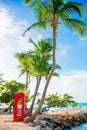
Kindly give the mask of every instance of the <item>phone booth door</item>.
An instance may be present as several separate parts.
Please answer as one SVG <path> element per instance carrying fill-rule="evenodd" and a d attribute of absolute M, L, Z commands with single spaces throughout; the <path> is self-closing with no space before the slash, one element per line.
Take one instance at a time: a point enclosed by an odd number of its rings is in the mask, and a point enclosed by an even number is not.
<path fill-rule="evenodd" d="M 14 121 L 20 121 L 24 120 L 25 104 L 25 94 L 22 92 L 18 92 L 15 94 L 14 103 Z"/>

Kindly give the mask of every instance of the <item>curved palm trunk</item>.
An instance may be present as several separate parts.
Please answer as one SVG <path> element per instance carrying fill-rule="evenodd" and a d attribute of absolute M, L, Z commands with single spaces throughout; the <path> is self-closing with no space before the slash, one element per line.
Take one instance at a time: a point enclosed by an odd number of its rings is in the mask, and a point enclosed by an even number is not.
<path fill-rule="evenodd" d="M 55 16 L 53 13 L 53 22 L 54 20 L 53 29 L 53 52 L 52 57 L 53 55 L 52 59 L 52 63 L 53 63 L 51 71 L 47 79 L 44 89 L 40 102 L 39 106 L 38 107 L 35 112 L 29 120 L 29 121 L 33 122 L 37 116 L 40 112 L 42 105 L 44 101 L 44 97 L 45 98 L 48 87 L 49 84 L 52 77 L 53 73 L 55 69 L 55 55 L 56 41 L 56 31 L 55 20 Z"/>
<path fill-rule="evenodd" d="M 26 71 L 26 91 L 27 93 L 28 85 L 30 83 L 29 72 L 30 71 Z M 27 109 L 27 104 L 26 102 L 25 109 L 26 111 Z"/>
<path fill-rule="evenodd" d="M 30 81 L 28 81 L 28 77 L 29 73 L 30 72 L 26 71 L 26 92 L 28 88 L 28 85 Z"/>
<path fill-rule="evenodd" d="M 40 75 L 37 79 L 36 88 L 34 94 L 34 95 L 31 106 L 30 107 L 26 113 L 25 114 L 25 118 L 27 116 L 31 117 L 32 116 L 33 108 L 35 101 L 36 97 L 39 87 L 41 81 L 41 77 Z"/>
<path fill-rule="evenodd" d="M 39 114 L 42 107 L 43 101 L 44 103 L 44 98 L 45 98 L 48 86 L 54 71 L 53 67 L 51 71 L 51 72 L 46 82 L 46 85 L 45 85 L 42 97 L 40 101 L 40 103 L 38 107 L 35 112 L 29 120 L 29 121 L 33 122 L 31 121 L 35 121 L 34 120 L 38 114 Z"/>

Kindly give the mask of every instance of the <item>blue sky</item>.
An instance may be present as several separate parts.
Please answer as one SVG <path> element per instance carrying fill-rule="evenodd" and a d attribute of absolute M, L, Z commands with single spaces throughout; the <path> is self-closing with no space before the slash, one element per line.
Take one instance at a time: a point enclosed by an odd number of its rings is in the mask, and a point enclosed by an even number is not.
<path fill-rule="evenodd" d="M 25 29 L 30 25 L 36 21 L 35 16 L 31 10 L 23 4 L 22 0 L 1 0 L 0 3 L 0 71 L 5 74 L 3 75 L 4 79 L 8 80 L 12 80 L 13 79 L 17 80 L 19 74 L 19 70 L 17 68 L 18 62 L 14 57 L 14 53 L 24 51 L 33 48 L 27 42 L 29 38 L 32 38 L 36 40 L 42 38 L 47 37 L 51 37 L 52 31 L 51 33 L 51 29 L 43 30 L 33 30 L 28 33 L 27 33 L 25 37 L 22 37 L 22 34 Z M 56 60 L 57 64 L 61 65 L 62 69 L 59 73 L 61 78 L 60 79 L 53 77 L 48 89 L 47 94 L 58 91 L 61 94 L 66 92 L 70 94 L 74 97 L 77 102 L 87 102 L 87 38 L 81 38 L 80 35 L 79 35 L 74 32 L 69 32 L 66 28 L 62 27 L 61 27 L 57 35 L 57 40 L 58 48 L 59 48 L 56 53 Z M 32 81 L 30 85 L 31 91 L 31 93 L 33 93 L 35 80 L 33 78 L 33 83 Z M 25 75 L 18 80 L 19 81 L 25 81 Z M 40 89 L 40 93 L 44 85 L 44 78 L 43 80 Z M 87 0 L 80 0 L 80 2 L 86 3 L 87 5 Z M 84 17 L 85 21 L 87 20 L 87 16 Z M 79 2 L 79 0 L 73 0 L 78 2 Z"/>

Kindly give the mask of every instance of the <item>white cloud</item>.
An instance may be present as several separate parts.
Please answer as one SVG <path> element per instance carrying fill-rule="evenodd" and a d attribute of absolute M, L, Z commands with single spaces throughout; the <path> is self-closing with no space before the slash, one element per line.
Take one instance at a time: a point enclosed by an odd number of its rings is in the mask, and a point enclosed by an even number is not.
<path fill-rule="evenodd" d="M 87 37 L 80 37 L 80 40 L 85 41 L 83 40 L 87 40 Z"/>
<path fill-rule="evenodd" d="M 63 56 L 68 56 L 68 52 L 71 48 L 71 46 L 69 45 L 63 46 L 65 45 L 61 46 L 60 44 L 59 49 L 59 56 L 65 57 Z"/>
<path fill-rule="evenodd" d="M 25 20 L 17 20 L 6 7 L 6 6 L 0 3 L 0 10 L 1 8 L 0 13 L 0 71 L 4 73 L 4 78 L 8 80 L 13 79 L 17 79 L 17 78 L 19 74 L 17 68 L 16 70 L 17 65 L 17 61 L 14 57 L 14 54 L 18 52 L 24 51 L 28 49 L 31 49 L 32 47 L 32 45 L 27 42 L 28 40 L 28 38 L 32 38 L 34 37 L 38 39 L 42 38 L 41 37 L 41 35 L 37 32 L 33 30 L 24 37 L 22 35 L 24 30 L 27 25 L 27 21 Z"/>
<path fill-rule="evenodd" d="M 60 79 L 53 77 L 49 87 L 48 92 L 49 93 L 57 92 L 58 90 L 59 94 L 68 93 L 72 95 L 77 102 L 87 102 L 87 71 L 71 71 L 67 74 L 69 75 L 65 74 L 60 76 L 62 77 Z"/>
<path fill-rule="evenodd" d="M 78 102 L 87 102 L 87 71 L 79 71 L 75 70 L 77 71 L 71 71 L 65 74 L 59 76 L 61 76 L 60 78 L 52 77 L 52 78 L 47 91 L 47 95 L 50 94 L 58 92 L 58 93 L 62 95 L 62 94 L 67 93 L 74 97 L 74 100 Z M 34 92 L 34 88 L 36 80 L 33 80 L 30 84 L 30 88 L 32 95 Z M 39 92 L 42 94 L 44 88 L 45 82 L 45 80 L 43 79 L 40 86 Z"/>

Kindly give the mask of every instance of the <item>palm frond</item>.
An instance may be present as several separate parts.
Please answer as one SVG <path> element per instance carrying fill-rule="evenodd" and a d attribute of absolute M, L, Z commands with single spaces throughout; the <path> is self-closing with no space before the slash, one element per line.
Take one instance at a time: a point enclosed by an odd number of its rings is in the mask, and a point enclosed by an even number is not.
<path fill-rule="evenodd" d="M 32 0 L 23 0 L 24 4 L 28 5 L 31 1 Z"/>
<path fill-rule="evenodd" d="M 56 15 L 58 19 L 66 19 L 64 18 L 69 19 L 70 18 L 69 14 L 65 11 L 62 11 L 61 13 L 61 11 Z"/>
<path fill-rule="evenodd" d="M 59 78 L 60 78 L 59 74 L 56 72 L 54 72 L 53 75 L 54 76 L 58 77 Z"/>
<path fill-rule="evenodd" d="M 55 68 L 56 69 L 61 69 L 61 66 L 60 65 L 56 65 Z"/>
<path fill-rule="evenodd" d="M 30 26 L 23 32 L 23 36 L 24 36 L 26 32 L 35 27 L 38 26 L 38 22 L 35 23 Z"/>
<path fill-rule="evenodd" d="M 33 44 L 36 49 L 39 49 L 36 43 L 31 39 L 30 38 L 28 42 Z"/>
<path fill-rule="evenodd" d="M 42 1 L 42 3 L 46 10 L 50 13 L 51 6 L 49 5 L 51 4 L 48 4 L 44 1 Z"/>
<path fill-rule="evenodd" d="M 45 29 L 46 27 L 46 23 L 45 25 L 46 21 L 39 21 L 41 22 L 37 22 L 28 27 L 23 33 L 23 37 L 26 33 L 26 32 L 30 30 L 31 29 L 36 28 L 34 27 L 39 27 L 40 29 L 40 27 Z"/>
<path fill-rule="evenodd" d="M 31 8 L 32 7 L 38 2 L 40 1 L 37 0 L 23 0 L 23 3 L 26 5 L 30 4 Z"/>
<path fill-rule="evenodd" d="M 64 26 L 65 24 L 67 28 L 72 31 L 72 30 L 78 33 L 82 36 L 87 36 L 87 24 L 79 20 L 73 19 L 64 19 Z"/>
<path fill-rule="evenodd" d="M 25 70 L 21 70 L 21 72 L 19 76 L 18 75 L 18 80 L 25 72 Z"/>
<path fill-rule="evenodd" d="M 72 14 L 73 13 L 77 13 L 81 18 L 83 13 L 81 12 L 83 12 L 82 10 L 85 6 L 85 5 L 80 3 L 74 2 L 69 2 L 65 4 L 58 13 L 61 18 L 62 13 L 64 13 L 64 12 Z"/>

